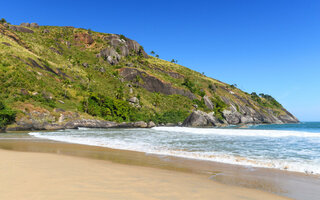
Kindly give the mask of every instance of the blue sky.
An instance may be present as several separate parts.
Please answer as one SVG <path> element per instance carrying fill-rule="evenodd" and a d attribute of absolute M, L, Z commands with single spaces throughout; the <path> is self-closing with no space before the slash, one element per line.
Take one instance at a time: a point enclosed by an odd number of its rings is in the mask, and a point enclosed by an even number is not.
<path fill-rule="evenodd" d="M 19 24 L 23 22 L 36 22 L 42 25 L 70 25 L 102 32 L 123 34 L 128 37 L 137 40 L 148 52 L 152 50 L 159 54 L 160 58 L 168 60 L 177 59 L 178 63 L 230 84 L 237 84 L 240 89 L 249 92 L 266 93 L 273 96 L 291 112 L 303 121 L 320 121 L 320 1 L 304 0 L 258 0 L 180 1 L 130 0 L 112 1 L 67 1 L 34 1 L 30 1 L 6 1 L 1 3 L 1 8 L 0 18 L 3 17 L 13 24 Z"/>

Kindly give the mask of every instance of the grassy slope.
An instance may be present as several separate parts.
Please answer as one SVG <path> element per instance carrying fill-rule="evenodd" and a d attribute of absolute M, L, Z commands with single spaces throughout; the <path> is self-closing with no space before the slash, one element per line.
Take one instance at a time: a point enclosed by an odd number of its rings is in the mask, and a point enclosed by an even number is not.
<path fill-rule="evenodd" d="M 45 26 L 38 28 L 30 28 L 36 33 L 30 34 L 31 33 L 12 32 L 9 34 L 15 34 L 25 45 L 20 45 L 7 36 L 0 34 L 0 88 L 1 92 L 0 97 L 5 103 L 18 110 L 22 110 L 28 105 L 32 105 L 39 108 L 44 108 L 51 111 L 55 108 L 61 108 L 66 110 L 75 111 L 82 113 L 81 104 L 90 93 L 98 94 L 112 98 L 115 98 L 117 88 L 123 85 L 124 91 L 124 100 L 134 96 L 141 96 L 140 100 L 142 105 L 140 112 L 152 115 L 172 110 L 177 110 L 190 111 L 194 102 L 188 98 L 178 95 L 166 95 L 155 93 L 151 93 L 140 87 L 134 89 L 134 93 L 130 94 L 126 82 L 121 82 L 121 78 L 117 73 L 117 69 L 126 66 L 126 63 L 133 63 L 135 67 L 152 75 L 165 82 L 171 83 L 175 87 L 187 90 L 189 89 L 183 85 L 185 79 L 177 79 L 170 76 L 165 72 L 177 72 L 194 83 L 194 88 L 198 91 L 203 90 L 207 96 L 211 97 L 217 95 L 221 97 L 225 97 L 238 104 L 244 103 L 229 92 L 231 91 L 250 102 L 250 106 L 257 110 L 262 109 L 262 105 L 251 99 L 251 95 L 229 85 L 203 75 L 180 65 L 152 57 L 146 58 L 141 58 L 137 56 L 132 56 L 121 60 L 119 64 L 113 66 L 109 64 L 101 58 L 97 58 L 96 55 L 103 48 L 108 47 L 108 43 L 102 38 L 108 34 L 93 32 L 90 33 L 94 40 L 94 44 L 88 45 L 81 41 L 75 40 L 74 35 L 78 33 L 88 33 L 88 30 L 74 28 Z M 30 58 L 34 60 L 42 66 L 46 65 L 56 72 L 62 72 L 66 75 L 57 75 L 49 71 L 35 67 L 31 65 Z M 266 99 L 261 98 L 262 102 L 266 102 L 266 106 L 279 113 L 283 113 L 282 106 L 278 107 L 270 104 Z M 86 68 L 82 66 L 82 63 L 88 63 L 90 67 Z M 209 89 L 209 85 L 214 85 L 215 91 Z M 51 33 L 42 33 L 46 28 Z M 11 44 L 11 46 L 7 46 L 1 43 L 4 42 Z M 201 100 L 201 96 L 197 95 L 197 99 Z M 1 24 L 0 29 L 5 29 Z M 61 56 L 57 51 L 62 52 Z M 105 72 L 101 72 L 102 67 Z M 59 102 L 59 100 L 64 102 L 64 104 Z M 66 45 L 69 42 L 71 46 Z"/>

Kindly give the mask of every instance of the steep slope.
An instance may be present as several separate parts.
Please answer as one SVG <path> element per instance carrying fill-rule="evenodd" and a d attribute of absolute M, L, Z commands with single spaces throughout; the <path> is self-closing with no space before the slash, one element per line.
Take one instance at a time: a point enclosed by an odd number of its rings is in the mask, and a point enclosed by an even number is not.
<path fill-rule="evenodd" d="M 165 61 L 152 56 L 148 56 L 141 45 L 123 35 L 100 33 L 89 30 L 71 27 L 40 26 L 26 23 L 16 26 L 5 23 L 0 25 L 0 101 L 4 102 L 8 107 L 17 111 L 15 124 L 9 126 L 7 130 L 38 129 L 50 129 L 63 128 L 64 124 L 83 119 L 94 119 L 114 121 L 118 122 L 153 121 L 158 124 L 162 124 L 183 122 L 194 109 L 209 113 L 211 120 L 202 120 L 199 126 L 214 125 L 261 123 L 294 123 L 299 121 L 269 95 L 248 94 L 231 85 L 219 81 L 172 62 Z M 183 124 L 187 126 L 195 126 L 190 118 Z"/>

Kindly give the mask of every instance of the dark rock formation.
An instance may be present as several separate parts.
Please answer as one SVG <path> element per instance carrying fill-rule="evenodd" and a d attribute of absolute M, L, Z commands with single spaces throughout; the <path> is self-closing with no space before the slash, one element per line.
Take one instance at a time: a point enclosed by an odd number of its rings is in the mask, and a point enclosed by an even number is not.
<path fill-rule="evenodd" d="M 11 44 L 6 42 L 2 42 L 2 44 L 8 46 L 13 46 Z"/>
<path fill-rule="evenodd" d="M 55 53 L 59 54 L 60 55 L 64 54 L 55 48 L 53 47 L 49 47 L 51 48 L 49 49 Z"/>
<path fill-rule="evenodd" d="M 28 118 L 24 118 L 19 120 L 12 126 L 6 128 L 5 131 L 21 131 L 44 130 L 48 130 L 71 129 L 76 129 L 80 127 L 91 128 L 150 128 L 156 125 L 152 122 L 148 123 L 141 121 L 137 122 L 125 123 L 118 123 L 110 121 L 91 119 L 74 119 L 75 117 L 78 118 L 80 116 L 71 114 L 68 115 L 64 113 L 60 115 L 59 121 L 55 121 L 54 116 L 46 114 L 39 114 L 45 118 L 34 117 Z"/>
<path fill-rule="evenodd" d="M 14 31 L 16 31 L 26 33 L 34 33 L 34 31 L 30 29 L 24 27 L 18 26 L 10 26 L 9 28 Z"/>
<path fill-rule="evenodd" d="M 63 127 L 67 129 L 73 129 L 81 127 L 92 128 L 107 128 L 116 127 L 117 125 L 117 123 L 108 121 L 101 120 L 85 119 L 81 119 L 72 121 L 66 123 Z"/>
<path fill-rule="evenodd" d="M 147 73 L 134 68 L 123 68 L 119 70 L 122 77 L 123 77 L 125 81 L 132 81 L 151 92 L 157 92 L 169 95 L 177 94 L 185 96 L 191 99 L 195 99 L 196 98 L 194 94 L 189 91 L 173 87 L 170 83 L 165 83 L 155 77 L 148 74 Z M 140 80 L 141 78 L 141 82 L 136 81 L 138 76 Z"/>
<path fill-rule="evenodd" d="M 203 98 L 204 102 L 208 109 L 213 110 L 214 106 L 212 102 L 209 98 L 209 97 L 205 95 Z"/>
<path fill-rule="evenodd" d="M 213 116 L 213 113 L 206 113 L 202 111 L 198 110 L 197 111 L 193 111 L 186 119 L 183 123 L 182 126 L 193 127 L 198 127 L 215 126 L 220 126 L 221 124 L 222 123 Z"/>

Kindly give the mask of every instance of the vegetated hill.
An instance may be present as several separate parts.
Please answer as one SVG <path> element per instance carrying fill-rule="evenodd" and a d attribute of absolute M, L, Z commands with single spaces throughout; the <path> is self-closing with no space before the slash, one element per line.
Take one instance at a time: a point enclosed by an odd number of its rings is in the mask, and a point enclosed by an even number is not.
<path fill-rule="evenodd" d="M 299 121 L 283 108 L 281 104 L 268 95 L 247 94 L 233 85 L 229 85 L 177 64 L 174 60 L 170 62 L 146 54 L 142 46 L 135 41 L 122 35 L 101 33 L 74 27 L 39 26 L 35 24 L 24 23 L 18 26 L 8 24 L 4 22 L 0 26 L 0 100 L 6 105 L 3 109 L 4 114 L 16 110 L 15 124 L 9 126 L 8 130 L 37 129 L 50 129 L 61 128 L 61 124 L 76 120 L 87 119 L 96 119 L 120 122 L 152 121 L 158 124 L 176 123 L 183 122 L 196 107 L 199 111 L 193 113 L 193 117 L 185 122 L 185 126 L 197 126 L 231 124 L 266 123 L 289 123 Z M 1 126 L 8 124 L 13 120 L 9 120 Z"/>

